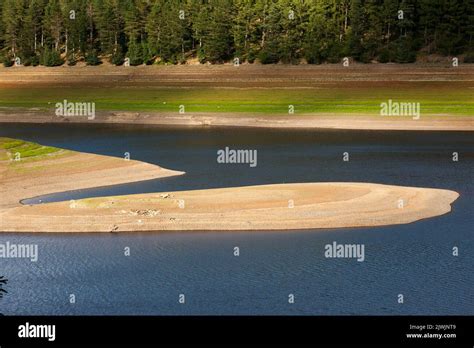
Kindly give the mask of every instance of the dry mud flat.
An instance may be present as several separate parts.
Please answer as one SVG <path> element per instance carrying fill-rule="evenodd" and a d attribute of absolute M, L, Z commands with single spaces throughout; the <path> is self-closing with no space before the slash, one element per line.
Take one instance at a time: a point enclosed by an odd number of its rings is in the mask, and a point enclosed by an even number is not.
<path fill-rule="evenodd" d="M 288 87 L 314 87 L 332 85 L 345 86 L 352 83 L 364 87 L 372 87 L 399 82 L 460 82 L 459 86 L 472 87 L 474 78 L 474 64 L 462 65 L 456 68 L 447 65 L 434 65 L 412 64 L 405 65 L 389 64 L 354 64 L 348 67 L 336 64 L 320 65 L 243 65 L 237 67 L 230 65 L 195 65 L 118 67 L 107 65 L 92 67 L 75 67 L 63 66 L 54 68 L 40 67 L 26 67 L 0 68 L 0 87 L 15 87 L 23 85 L 87 85 L 94 86 L 119 85 L 142 86 L 181 87 L 185 88 L 201 86 L 246 88 L 259 87 L 265 88 Z"/>
<path fill-rule="evenodd" d="M 3 212 L 0 219 L 0 230 L 11 232 L 121 232 L 154 231 L 211 230 L 221 231 L 236 230 L 282 230 L 378 226 L 409 223 L 415 221 L 448 213 L 451 209 L 451 205 L 459 196 L 456 192 L 447 190 L 394 186 L 365 183 L 306 183 L 298 184 L 268 185 L 163 193 L 156 193 L 86 199 L 69 202 L 63 202 L 17 207 Z"/>

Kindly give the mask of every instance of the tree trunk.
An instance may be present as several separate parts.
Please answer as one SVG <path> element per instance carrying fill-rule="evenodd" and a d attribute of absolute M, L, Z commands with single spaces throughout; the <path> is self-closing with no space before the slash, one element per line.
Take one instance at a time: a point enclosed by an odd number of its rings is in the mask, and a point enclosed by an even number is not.
<path fill-rule="evenodd" d="M 184 39 L 182 39 L 182 45 L 181 43 L 182 51 L 182 59 L 184 62 L 185 56 L 184 41 Z"/>
<path fill-rule="evenodd" d="M 346 33 L 348 24 L 348 5 L 346 5 L 345 8 L 345 13 L 344 28 L 344 34 Z"/>

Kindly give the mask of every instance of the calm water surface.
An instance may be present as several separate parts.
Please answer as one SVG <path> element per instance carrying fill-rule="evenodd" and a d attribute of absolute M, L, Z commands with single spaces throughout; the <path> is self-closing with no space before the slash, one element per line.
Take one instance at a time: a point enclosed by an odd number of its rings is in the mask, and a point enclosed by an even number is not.
<path fill-rule="evenodd" d="M 0 312 L 8 315 L 25 314 L 319 314 L 474 314 L 474 235 L 473 192 L 474 144 L 472 133 L 343 131 L 303 131 L 205 128 L 103 127 L 56 125 L 1 125 L 0 135 L 19 138 L 74 150 L 121 157 L 127 152 L 136 159 L 187 172 L 184 176 L 95 189 L 70 192 L 41 197 L 44 202 L 75 199 L 83 197 L 275 183 L 340 181 L 366 182 L 451 189 L 461 193 L 450 214 L 406 225 L 370 228 L 273 232 L 207 232 L 55 235 L 45 234 L 0 234 L 0 243 L 36 243 L 39 247 L 39 259 L 36 263 L 21 259 L 1 259 L 0 274 L 9 277 L 8 293 L 0 302 Z M 224 165 L 216 163 L 216 151 L 227 146 L 235 149 L 258 149 L 258 164 L 255 169 L 245 165 Z M 365 262 L 358 262 L 354 259 L 325 259 L 323 246 L 334 241 L 341 243 L 361 243 L 365 245 Z M 342 152 L 350 153 L 350 162 L 342 162 Z M 459 152 L 460 162 L 451 161 L 453 151 Z M 178 304 L 179 293 L 186 296 L 186 304 Z M 295 294 L 295 304 L 288 304 L 288 294 Z M 404 294 L 404 304 L 397 304 L 397 294 Z M 459 257 L 452 256 L 453 245 L 459 247 Z M 69 294 L 76 295 L 76 304 L 69 304 Z M 240 257 L 233 256 L 234 246 L 240 247 Z M 130 247 L 131 256 L 124 256 L 124 247 Z M 38 197 L 25 202 L 38 203 Z"/>

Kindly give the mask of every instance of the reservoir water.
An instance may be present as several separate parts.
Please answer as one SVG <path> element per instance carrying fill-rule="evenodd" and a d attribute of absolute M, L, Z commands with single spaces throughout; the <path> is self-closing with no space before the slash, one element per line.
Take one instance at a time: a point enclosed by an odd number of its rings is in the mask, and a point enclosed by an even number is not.
<path fill-rule="evenodd" d="M 365 182 L 450 189 L 461 193 L 450 214 L 405 225 L 369 228 L 270 232 L 192 232 L 105 234 L 0 234 L 0 242 L 38 244 L 39 256 L 37 263 L 22 259 L 0 259 L 0 274 L 8 277 L 7 294 L 0 302 L 0 313 L 11 315 L 139 314 L 144 315 L 217 314 L 286 314 L 290 315 L 379 314 L 474 315 L 474 220 L 473 197 L 474 139 L 470 132 L 406 132 L 242 129 L 228 128 L 183 128 L 70 125 L 41 125 L 1 124 L 0 136 L 6 136 L 74 150 L 121 157 L 128 151 L 131 158 L 186 172 L 185 176 L 43 196 L 40 200 L 47 202 L 97 196 L 292 182 Z M 358 262 L 354 259 L 329 259 L 324 257 L 324 245 L 334 242 L 365 245 L 365 262 Z M 236 149 L 257 149 L 258 165 L 254 168 L 244 164 L 217 164 L 216 153 L 227 146 Z M 349 154 L 349 162 L 342 161 L 344 151 Z M 36 204 L 39 198 L 33 198 L 23 203 Z M 453 152 L 459 153 L 459 161 L 453 162 Z M 185 295 L 185 304 L 178 302 L 180 294 Z M 233 256 L 236 245 L 240 250 L 240 256 Z M 459 255 L 453 256 L 453 247 L 458 247 Z M 130 256 L 123 255 L 126 247 L 130 248 Z M 288 301 L 290 294 L 294 295 L 294 304 Z M 71 294 L 75 296 L 75 303 L 70 303 Z M 403 303 L 398 303 L 399 295 L 403 295 Z"/>

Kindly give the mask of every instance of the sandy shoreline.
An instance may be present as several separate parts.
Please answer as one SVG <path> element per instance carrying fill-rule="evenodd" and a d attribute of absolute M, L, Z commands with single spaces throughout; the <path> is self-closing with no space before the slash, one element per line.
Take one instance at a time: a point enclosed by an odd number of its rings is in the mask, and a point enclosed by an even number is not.
<path fill-rule="evenodd" d="M 0 123 L 66 123 L 152 125 L 207 127 L 217 126 L 240 127 L 318 129 L 457 131 L 474 131 L 474 118 L 469 108 L 443 114 L 447 109 L 434 108 L 429 113 L 423 109 L 425 97 L 433 105 L 439 102 L 451 106 L 448 100 L 436 98 L 455 91 L 463 92 L 462 104 L 471 105 L 469 91 L 474 91 L 474 64 L 462 64 L 454 69 L 447 60 L 446 64 L 355 64 L 345 67 L 340 64 L 306 65 L 242 65 L 238 67 L 230 65 L 195 65 L 118 67 L 105 64 L 94 67 L 24 67 L 0 68 L 0 92 L 5 92 L 6 100 L 0 110 Z M 94 90 L 109 91 L 111 95 L 123 93 L 123 98 L 130 98 L 131 110 L 120 106 L 121 102 L 111 97 L 108 106 L 101 106 L 101 98 L 107 99 L 107 95 L 98 95 L 95 120 L 89 120 L 85 117 L 57 117 L 52 105 L 63 100 L 93 101 L 95 95 L 87 93 Z M 378 104 L 389 99 L 404 101 L 419 101 L 422 105 L 421 119 L 416 120 L 409 116 L 402 117 L 382 116 L 378 114 Z M 288 103 L 297 105 L 316 102 L 324 103 L 326 97 L 334 109 L 318 109 L 285 114 L 289 104 L 277 104 L 287 93 L 274 95 L 272 89 L 295 91 Z M 375 106 L 374 113 L 360 113 L 349 108 L 350 113 L 338 112 L 339 98 L 341 104 L 368 100 Z M 246 108 L 239 109 L 240 103 L 248 108 L 259 101 L 252 100 L 252 95 L 260 91 L 268 91 L 261 98 L 267 103 L 278 105 L 277 111 L 253 112 Z M 186 114 L 179 114 L 178 107 L 182 100 L 184 104 L 208 105 L 209 109 L 192 112 L 186 107 Z M 35 94 L 44 89 L 51 90 L 51 98 L 40 95 L 28 99 L 29 104 L 14 103 L 30 93 Z M 228 112 L 220 112 L 213 107 L 221 103 L 230 103 L 234 109 Z M 157 102 L 176 104 L 176 109 L 155 109 Z M 143 97 L 144 104 L 140 104 L 141 96 L 137 91 L 153 91 L 153 97 Z M 220 96 L 225 99 L 212 99 L 214 91 L 229 90 Z M 177 100 L 165 93 L 171 89 Z M 310 94 L 298 99 L 303 91 Z M 384 92 L 377 96 L 377 91 Z"/>
<path fill-rule="evenodd" d="M 98 111 L 95 120 L 89 120 L 85 117 L 57 117 L 53 111 L 49 112 L 34 110 L 23 110 L 22 112 L 8 111 L 0 109 L 0 123 L 53 123 L 104 124 L 149 125 L 175 126 L 212 127 L 244 127 L 267 128 L 310 129 L 374 130 L 403 130 L 426 131 L 474 131 L 474 117 L 464 116 L 432 115 L 420 118 L 368 115 L 361 114 L 341 115 L 337 114 L 273 115 L 260 115 L 240 113 L 194 113 L 182 114 L 167 112 L 138 112 Z"/>

